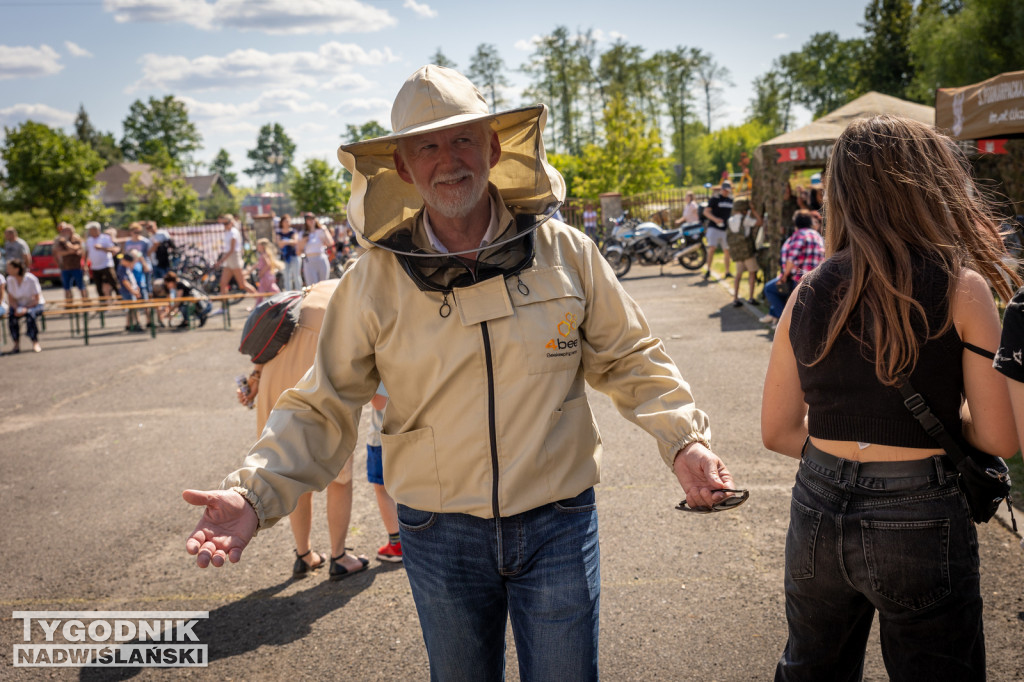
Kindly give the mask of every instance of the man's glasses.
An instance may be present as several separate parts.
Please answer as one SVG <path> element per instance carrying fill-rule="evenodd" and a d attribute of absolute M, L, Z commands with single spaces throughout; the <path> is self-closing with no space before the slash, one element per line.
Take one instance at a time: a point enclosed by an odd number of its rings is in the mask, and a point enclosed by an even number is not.
<path fill-rule="evenodd" d="M 711 492 L 719 492 L 730 493 L 733 495 L 725 498 L 709 507 L 696 507 L 688 506 L 685 499 L 674 508 L 681 511 L 703 514 L 725 511 L 736 508 L 745 502 L 749 497 L 749 490 L 743 489 L 718 489 Z"/>

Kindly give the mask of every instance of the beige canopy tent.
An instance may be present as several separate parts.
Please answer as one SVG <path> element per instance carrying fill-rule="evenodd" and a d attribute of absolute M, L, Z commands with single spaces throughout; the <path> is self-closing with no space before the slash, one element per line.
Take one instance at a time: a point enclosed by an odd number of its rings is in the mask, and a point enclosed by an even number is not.
<path fill-rule="evenodd" d="M 1000 74 L 979 83 L 956 88 L 943 88 L 936 91 L 936 126 L 959 140 L 968 141 L 963 143 L 969 153 L 978 152 L 973 161 L 976 175 L 997 182 L 997 192 L 1006 196 L 1012 204 L 1014 214 L 1024 214 L 1024 70 Z"/>
<path fill-rule="evenodd" d="M 763 207 L 766 217 L 766 235 L 770 240 L 775 261 L 780 250 L 784 224 L 790 217 L 781 215 L 784 189 L 792 170 L 804 168 L 823 168 L 831 153 L 834 142 L 852 120 L 883 114 L 892 114 L 914 119 L 932 125 L 935 121 L 935 109 L 930 106 L 918 104 L 876 92 L 869 92 L 799 129 L 787 132 L 763 143 L 755 150 L 753 166 L 753 207 Z"/>
<path fill-rule="evenodd" d="M 1024 70 L 1001 74 L 976 84 L 953 88 L 941 88 L 936 91 L 936 126 L 960 140 L 977 140 L 1024 135 Z"/>

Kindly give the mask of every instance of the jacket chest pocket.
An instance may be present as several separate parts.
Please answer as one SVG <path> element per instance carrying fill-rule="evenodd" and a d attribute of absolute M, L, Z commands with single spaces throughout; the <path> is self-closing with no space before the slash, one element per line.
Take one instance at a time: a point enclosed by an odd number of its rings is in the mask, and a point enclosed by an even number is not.
<path fill-rule="evenodd" d="M 559 267 L 523 272 L 521 278 L 530 293 L 523 295 L 512 286 L 512 291 L 521 295 L 515 296 L 516 319 L 526 356 L 526 365 L 529 374 L 577 370 L 582 360 L 585 307 L 584 295 L 576 274 Z"/>

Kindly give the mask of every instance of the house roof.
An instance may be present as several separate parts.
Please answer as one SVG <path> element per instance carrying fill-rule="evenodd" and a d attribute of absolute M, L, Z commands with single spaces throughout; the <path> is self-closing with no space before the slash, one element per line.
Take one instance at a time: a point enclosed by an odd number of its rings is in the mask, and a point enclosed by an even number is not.
<path fill-rule="evenodd" d="M 140 173 L 143 184 L 147 185 L 152 182 L 153 172 L 150 164 L 130 162 L 121 162 L 108 167 L 96 175 L 96 181 L 105 183 L 99 197 L 105 205 L 123 205 L 127 199 L 127 193 L 125 187 L 135 173 Z M 220 175 L 216 174 L 186 177 L 186 181 L 197 194 L 200 200 L 206 199 L 210 197 L 215 187 L 219 186 L 224 193 L 230 194 L 230 190 L 227 184 Z"/>
<path fill-rule="evenodd" d="M 99 197 L 105 205 L 124 204 L 126 199 L 125 185 L 130 181 L 132 175 L 136 173 L 142 173 L 142 182 L 148 185 L 152 180 L 152 171 L 150 166 L 144 163 L 123 162 L 113 164 L 97 174 L 96 181 L 105 183 Z"/>
<path fill-rule="evenodd" d="M 208 198 L 212 193 L 215 187 L 219 186 L 225 194 L 230 194 L 229 187 L 220 174 L 215 173 L 210 175 L 195 176 L 187 177 L 186 181 L 197 194 L 200 200 Z"/>

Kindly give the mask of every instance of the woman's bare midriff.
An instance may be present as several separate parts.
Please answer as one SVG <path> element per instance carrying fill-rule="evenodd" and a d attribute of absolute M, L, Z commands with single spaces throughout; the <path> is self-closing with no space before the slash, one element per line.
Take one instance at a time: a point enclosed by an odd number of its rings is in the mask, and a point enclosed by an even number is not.
<path fill-rule="evenodd" d="M 914 448 L 871 444 L 866 447 L 862 448 L 860 443 L 849 441 L 837 441 L 820 439 L 811 437 L 811 443 L 816 447 L 825 452 L 837 457 L 861 462 L 898 461 L 910 461 L 923 459 L 945 453 L 939 448 Z"/>

